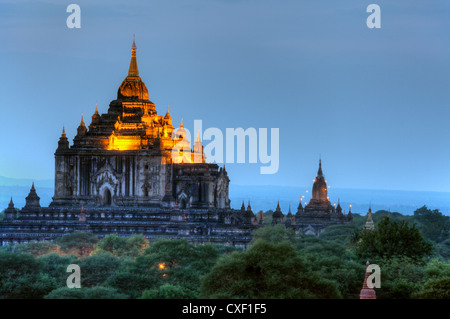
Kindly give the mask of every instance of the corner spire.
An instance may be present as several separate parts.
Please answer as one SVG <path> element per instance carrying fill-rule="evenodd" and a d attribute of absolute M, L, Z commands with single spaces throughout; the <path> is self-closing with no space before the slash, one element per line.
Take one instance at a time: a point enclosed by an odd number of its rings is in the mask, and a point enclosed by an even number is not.
<path fill-rule="evenodd" d="M 131 48 L 132 50 L 130 65 L 129 69 L 128 76 L 139 76 L 139 73 L 136 58 L 136 50 L 137 48 L 135 42 L 135 37 L 133 34 L 133 43 Z"/>

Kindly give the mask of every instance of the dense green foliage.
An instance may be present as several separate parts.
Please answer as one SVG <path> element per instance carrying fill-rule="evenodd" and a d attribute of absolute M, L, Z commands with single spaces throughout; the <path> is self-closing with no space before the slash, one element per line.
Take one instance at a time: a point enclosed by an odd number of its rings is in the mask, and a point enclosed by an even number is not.
<path fill-rule="evenodd" d="M 308 268 L 306 260 L 300 256 L 291 243 L 285 241 L 276 243 L 258 240 L 246 252 L 235 252 L 220 259 L 211 271 L 205 278 L 202 287 L 202 296 L 209 298 L 256 298 L 260 299 L 277 298 L 341 298 L 336 282 L 322 278 L 319 273 L 315 273 Z"/>
<path fill-rule="evenodd" d="M 56 288 L 56 280 L 48 274 L 43 273 L 42 264 L 36 259 L 32 255 L 26 254 L 9 252 L 5 251 L 0 251 L 0 299 L 7 298 L 41 298 L 51 291 Z"/>
<path fill-rule="evenodd" d="M 357 248 L 357 254 L 363 258 L 370 259 L 376 261 L 389 259 L 404 256 L 418 261 L 431 254 L 433 250 L 433 244 L 425 240 L 418 228 L 414 224 L 410 227 L 406 221 L 396 222 L 387 217 L 385 217 L 378 223 L 376 231 L 366 231 L 362 233 L 360 241 Z"/>
<path fill-rule="evenodd" d="M 414 212 L 414 221 L 417 222 L 422 233 L 426 239 L 439 243 L 449 239 L 450 227 L 450 218 L 444 215 L 437 210 L 430 210 L 425 206 L 424 206 Z"/>
<path fill-rule="evenodd" d="M 104 237 L 96 246 L 94 253 L 97 254 L 105 252 L 108 252 L 118 257 L 136 257 L 143 253 L 145 249 L 149 246 L 149 241 L 145 237 L 141 235 L 137 235 L 130 237 L 120 237 L 115 234 L 111 234 Z"/>
<path fill-rule="evenodd" d="M 97 286 L 92 288 L 87 288 L 83 287 L 79 289 L 73 289 L 65 287 L 56 289 L 52 291 L 52 292 L 45 296 L 46 299 L 128 299 L 128 296 L 124 294 L 119 292 L 115 289 L 101 286 Z"/>
<path fill-rule="evenodd" d="M 256 230 L 252 240 L 246 250 L 237 249 L 230 246 L 210 244 L 195 245 L 183 239 L 161 239 L 150 241 L 142 235 L 123 237 L 113 234 L 100 239 L 91 233 L 78 232 L 66 235 L 53 241 L 11 245 L 0 247 L 0 298 L 98 299 L 102 298 L 117 299 L 252 298 L 358 298 L 364 278 L 366 260 L 378 264 L 381 270 L 381 288 L 376 289 L 377 298 L 450 298 L 450 251 L 449 218 L 438 211 L 422 207 L 409 216 L 383 211 L 374 212 L 375 231 L 363 231 L 366 217 L 354 214 L 354 225 L 332 225 L 318 236 L 298 234 L 282 225 L 267 225 Z M 67 288 L 66 283 L 69 274 L 66 267 L 74 263 L 80 266 L 82 288 Z"/>

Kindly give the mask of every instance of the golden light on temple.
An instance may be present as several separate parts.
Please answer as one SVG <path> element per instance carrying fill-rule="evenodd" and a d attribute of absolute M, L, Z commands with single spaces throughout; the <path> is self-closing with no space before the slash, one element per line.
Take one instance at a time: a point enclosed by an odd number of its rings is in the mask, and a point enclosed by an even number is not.
<path fill-rule="evenodd" d="M 117 136 L 114 133 L 109 137 L 109 141 L 108 150 L 118 150 L 122 151 L 127 150 L 137 150 L 141 148 L 141 141 L 139 137 L 140 136 Z"/>

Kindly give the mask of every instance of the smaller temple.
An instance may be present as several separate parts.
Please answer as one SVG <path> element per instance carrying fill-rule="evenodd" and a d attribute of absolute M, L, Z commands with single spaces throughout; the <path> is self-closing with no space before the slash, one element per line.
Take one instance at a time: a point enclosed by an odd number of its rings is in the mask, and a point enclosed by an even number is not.
<path fill-rule="evenodd" d="M 343 212 L 340 203 L 340 198 L 338 201 L 338 205 L 335 207 L 331 204 L 327 194 L 328 189 L 324 174 L 323 173 L 321 160 L 319 160 L 319 169 L 312 188 L 312 197 L 308 204 L 303 207 L 301 198 L 295 215 L 292 215 L 290 208 L 288 213 L 286 216 L 285 225 L 288 227 L 294 227 L 297 232 L 308 234 L 319 235 L 327 226 L 335 224 L 349 224 L 353 223 L 351 208 L 346 216 Z M 282 213 L 278 202 L 278 206 L 273 214 L 272 224 L 282 223 L 284 215 Z"/>
<path fill-rule="evenodd" d="M 368 212 L 367 215 L 367 219 L 364 228 L 365 231 L 371 231 L 375 230 L 375 227 L 372 214 L 371 207 L 370 207 Z"/>

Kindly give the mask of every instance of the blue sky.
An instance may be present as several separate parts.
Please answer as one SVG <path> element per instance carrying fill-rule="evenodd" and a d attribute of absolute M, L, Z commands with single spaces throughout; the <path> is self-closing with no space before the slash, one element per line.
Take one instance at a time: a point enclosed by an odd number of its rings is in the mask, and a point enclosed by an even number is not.
<path fill-rule="evenodd" d="M 175 124 L 183 118 L 185 126 L 192 129 L 194 119 L 203 119 L 203 127 L 280 128 L 280 169 L 276 175 L 259 175 L 260 164 L 227 164 L 232 184 L 309 186 L 313 182 L 321 153 L 324 172 L 331 187 L 349 188 L 450 191 L 450 127 L 447 122 L 450 117 L 450 5 L 444 1 L 431 0 L 425 1 L 274 1 L 259 0 L 237 1 L 95 1 L 54 1 L 3 1 L 0 5 L 0 56 L 1 77 L 0 176 L 21 178 L 50 179 L 54 176 L 54 152 L 64 124 L 70 141 L 74 138 L 82 113 L 88 125 L 97 103 L 100 113 L 106 112 L 128 70 L 132 37 L 136 33 L 139 71 L 159 114 L 164 114 L 168 104 Z M 382 29 L 373 30 L 366 27 L 366 6 L 376 2 L 381 8 Z M 81 6 L 81 29 L 68 29 L 66 8 L 72 2 Z"/>

